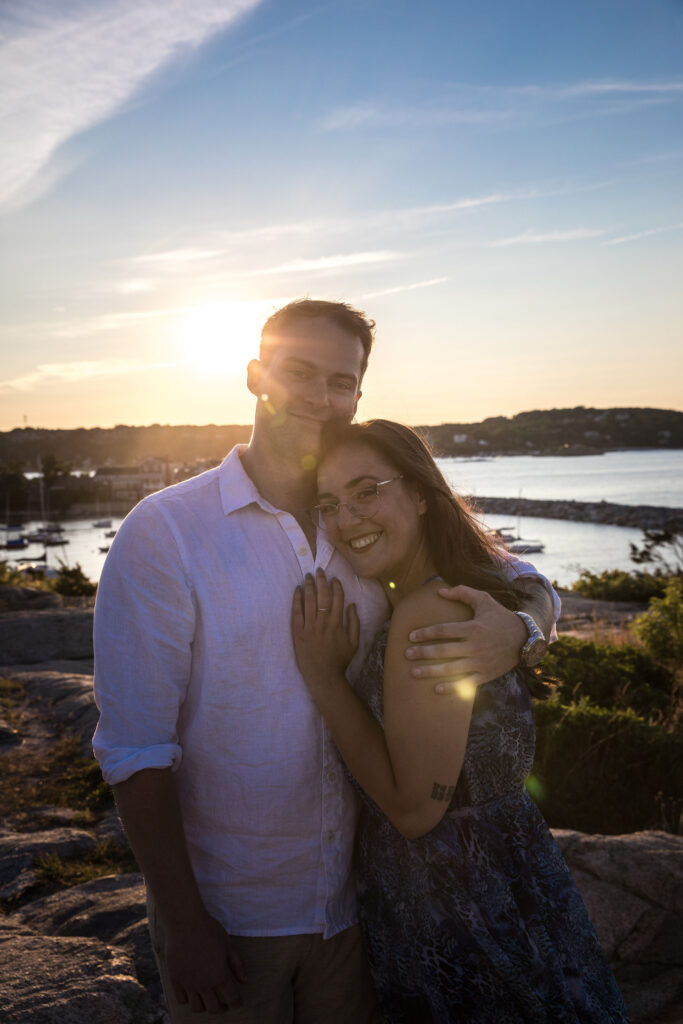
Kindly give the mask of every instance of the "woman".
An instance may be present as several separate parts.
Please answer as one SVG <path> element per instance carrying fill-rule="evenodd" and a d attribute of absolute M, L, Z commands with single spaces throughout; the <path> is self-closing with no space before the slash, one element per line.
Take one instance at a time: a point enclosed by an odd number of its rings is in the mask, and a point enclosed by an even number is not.
<path fill-rule="evenodd" d="M 463 583 L 486 590 L 511 609 L 517 604 L 514 587 L 501 572 L 504 560 L 460 500 L 454 496 L 421 439 L 406 426 L 379 420 L 365 424 L 333 427 L 319 469 L 316 520 L 360 575 L 380 580 L 393 609 L 390 621 L 377 637 L 353 690 L 344 675 L 358 642 L 359 624 L 353 605 L 345 613 L 342 586 L 320 573 L 296 591 L 293 608 L 293 635 L 299 667 L 349 769 L 362 790 L 363 808 L 359 825 L 357 868 L 361 916 L 372 970 L 386 1020 L 392 1024 L 461 1021 L 470 1024 L 591 1024 L 628 1021 L 622 1000 L 575 886 L 545 823 L 523 786 L 533 761 L 534 731 L 531 702 L 520 670 L 478 687 L 462 683 L 456 696 L 444 698 L 417 684 L 403 655 L 413 628 L 454 618 L 454 604 L 438 595 L 442 585 Z M 458 615 L 470 617 L 463 604 Z"/>

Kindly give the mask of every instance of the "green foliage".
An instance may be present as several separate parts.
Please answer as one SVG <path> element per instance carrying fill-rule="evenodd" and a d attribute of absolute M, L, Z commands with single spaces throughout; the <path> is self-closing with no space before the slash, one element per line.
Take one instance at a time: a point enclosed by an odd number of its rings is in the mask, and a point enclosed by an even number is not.
<path fill-rule="evenodd" d="M 72 567 L 61 564 L 57 576 L 47 579 L 37 576 L 33 576 L 29 579 L 5 560 L 0 560 L 0 585 L 13 585 L 30 586 L 35 589 L 52 590 L 64 596 L 90 596 L 96 593 L 97 585 L 86 576 L 78 562 Z"/>
<path fill-rule="evenodd" d="M 0 465 L 0 504 L 10 520 L 12 511 L 24 507 L 27 493 L 27 482 L 24 472 L 25 467 L 23 462 L 11 459 L 9 463 Z"/>
<path fill-rule="evenodd" d="M 673 832 L 679 832 L 683 807 L 683 733 L 669 731 L 647 722 L 632 711 L 598 707 L 585 700 L 567 707 L 554 699 L 535 702 L 537 739 L 532 792 L 549 824 L 554 827 L 609 834 L 619 834 L 650 828 L 660 828 Z"/>
<path fill-rule="evenodd" d="M 578 579 L 572 585 L 572 590 L 586 597 L 598 600 L 647 602 L 654 596 L 662 596 L 668 579 L 661 575 L 637 571 L 629 572 L 618 570 L 605 570 L 597 575 L 588 570 L 582 570 Z"/>
<path fill-rule="evenodd" d="M 560 451 L 568 448 L 587 452 L 614 449 L 654 447 L 677 448 L 683 446 L 683 412 L 636 408 L 595 409 L 580 406 L 568 409 L 535 410 L 519 413 L 509 418 L 501 416 L 491 417 L 477 423 L 450 423 L 425 428 L 435 448 L 444 455 L 456 450 L 472 452 L 478 450 L 478 443 L 483 440 L 491 451 L 526 451 L 531 450 Z M 466 434 L 469 442 L 458 446 L 453 441 L 454 434 Z"/>
<path fill-rule="evenodd" d="M 102 876 L 139 871 L 139 867 L 130 849 L 106 840 L 101 842 L 88 854 L 66 859 L 55 853 L 37 857 L 34 863 L 35 885 L 16 899 L 0 901 L 0 909 L 9 912 L 15 911 L 24 904 L 62 889 L 82 884 Z"/>
<path fill-rule="evenodd" d="M 45 805 L 82 809 L 86 814 L 113 806 L 113 797 L 110 787 L 104 782 L 97 762 L 91 757 L 85 757 L 81 751 L 79 743 L 74 737 L 66 736 L 56 741 L 47 752 L 37 752 L 20 746 L 3 754 L 3 783 L 0 787 L 0 819 L 20 815 L 28 808 Z M 6 696 L 8 704 L 21 700 L 22 692 L 8 690 Z"/>
<path fill-rule="evenodd" d="M 675 519 L 671 519 L 666 526 L 660 529 L 643 529 L 643 539 L 641 548 L 634 544 L 630 544 L 630 556 L 632 561 L 637 564 L 653 563 L 662 571 L 668 575 L 683 575 L 683 525 Z"/>
<path fill-rule="evenodd" d="M 50 581 L 51 588 L 63 596 L 87 596 L 95 594 L 97 587 L 84 573 L 80 564 L 76 563 L 73 567 L 61 566 L 57 577 Z"/>
<path fill-rule="evenodd" d="M 569 637 L 561 637 L 548 651 L 538 672 L 541 682 L 553 686 L 557 698 L 564 704 L 587 699 L 601 707 L 633 710 L 645 718 L 656 714 L 665 718 L 671 710 L 675 684 L 673 674 L 649 653 L 633 645 L 626 644 L 615 646 Z"/>
<path fill-rule="evenodd" d="M 24 687 L 22 683 L 12 678 L 2 676 L 0 679 L 0 710 L 13 709 L 16 702 L 24 696 Z"/>
<path fill-rule="evenodd" d="M 17 585 L 26 581 L 22 578 L 22 574 L 5 559 L 0 559 L 0 584 L 13 585 Z"/>
<path fill-rule="evenodd" d="M 683 581 L 679 578 L 674 578 L 668 582 L 664 596 L 660 598 L 654 598 L 650 601 L 649 610 L 635 620 L 632 626 L 633 631 L 652 657 L 664 665 L 668 665 L 675 673 L 683 664 Z"/>
<path fill-rule="evenodd" d="M 56 457 L 52 451 L 48 453 L 41 455 L 40 461 L 41 471 L 46 487 L 50 488 L 61 477 L 68 475 L 72 468 L 71 464 Z"/>

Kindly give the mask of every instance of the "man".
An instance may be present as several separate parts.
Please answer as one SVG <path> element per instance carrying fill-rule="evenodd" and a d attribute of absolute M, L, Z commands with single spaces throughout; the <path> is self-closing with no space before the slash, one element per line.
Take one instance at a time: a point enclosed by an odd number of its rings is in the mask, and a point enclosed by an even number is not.
<path fill-rule="evenodd" d="M 306 510 L 312 507 L 321 430 L 327 419 L 354 417 L 375 326 L 345 304 L 303 301 L 278 310 L 264 325 L 260 356 L 249 364 L 247 385 L 258 400 L 250 445 L 234 448 L 220 467 L 151 496 L 135 508 L 120 528 L 101 577 L 95 616 L 95 694 L 102 713 L 93 743 L 150 893 L 150 926 L 172 1019 L 179 1024 L 206 1010 L 227 1021 L 310 1024 L 374 1021 L 374 999 L 359 937 L 351 872 L 355 804 L 333 745 L 298 673 L 289 631 L 293 588 L 318 567 L 342 581 L 348 601 L 356 604 L 362 624 L 361 644 L 351 670 L 360 662 L 387 609 L 382 591 L 373 583 L 358 580 L 324 535 L 318 535 Z M 515 666 L 528 635 L 523 621 L 484 594 L 457 587 L 452 593 L 474 606 L 475 618 L 425 638 L 450 637 L 456 644 L 410 649 L 424 675 L 453 678 L 458 669 L 440 662 L 455 657 L 462 672 L 484 682 Z M 552 600 L 541 582 L 530 581 L 527 607 L 548 637 L 553 620 Z"/>

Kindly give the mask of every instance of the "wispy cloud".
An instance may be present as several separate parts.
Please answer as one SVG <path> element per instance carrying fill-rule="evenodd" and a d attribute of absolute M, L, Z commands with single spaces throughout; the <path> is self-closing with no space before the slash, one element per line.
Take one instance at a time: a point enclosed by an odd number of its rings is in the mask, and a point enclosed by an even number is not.
<path fill-rule="evenodd" d="M 224 249 L 207 249 L 198 247 L 194 248 L 190 247 L 144 254 L 133 257 L 130 262 L 160 269 L 170 268 L 172 271 L 179 267 L 184 270 L 190 265 L 211 260 L 224 254 Z"/>
<path fill-rule="evenodd" d="M 567 86 L 554 88 L 550 87 L 543 90 L 546 94 L 551 94 L 561 97 L 619 95 L 631 95 L 648 94 L 669 95 L 683 92 L 683 81 L 675 80 L 660 82 L 646 82 L 635 80 L 607 80 L 605 81 L 586 81 Z"/>
<path fill-rule="evenodd" d="M 127 257 L 120 261 L 127 269 L 161 276 L 184 275 L 220 263 L 221 259 L 239 254 L 242 260 L 247 246 L 255 245 L 260 256 L 262 242 L 283 241 L 291 245 L 292 240 L 302 237 L 326 237 L 389 228 L 405 230 L 448 215 L 504 204 L 572 195 L 609 187 L 614 181 L 604 180 L 585 184 L 563 184 L 543 189 L 531 187 L 517 191 L 494 191 L 479 195 L 460 197 L 438 203 L 390 208 L 376 211 L 360 210 L 343 217 L 322 216 L 307 220 L 255 225 L 236 231 L 215 230 L 174 249 L 152 251 Z M 356 262 L 361 259 L 365 262 L 387 259 L 387 252 L 369 254 L 365 253 L 321 258 Z M 147 290 L 151 282 L 144 276 L 138 289 L 136 277 L 127 281 L 128 291 Z M 291 269 L 307 269 L 299 264 Z M 257 273 L 276 272 L 277 268 Z M 118 285 L 117 290 L 122 291 L 124 286 Z M 398 254 L 390 253 L 392 259 Z"/>
<path fill-rule="evenodd" d="M 364 103 L 335 109 L 321 119 L 319 126 L 323 131 L 347 130 L 365 127 L 382 127 L 395 128 L 418 127 L 432 127 L 451 124 L 481 124 L 503 120 L 508 115 L 505 110 L 468 109 L 460 107 L 439 106 L 431 108 L 429 106 L 419 107 L 413 105 L 400 108 L 390 108 L 380 104 Z"/>
<path fill-rule="evenodd" d="M 390 251 L 370 251 L 311 258 L 297 258 L 282 264 L 253 272 L 258 275 L 295 273 L 303 271 L 312 272 L 379 264 L 400 259 L 403 254 Z"/>
<path fill-rule="evenodd" d="M 44 364 L 40 364 L 33 370 L 20 376 L 0 382 L 0 393 L 21 392 L 33 391 L 46 384 L 62 383 L 74 383 L 89 379 L 114 376 L 124 374 L 147 372 L 169 366 L 174 364 L 157 362 L 153 363 L 115 359 L 99 361 L 75 361 Z"/>
<path fill-rule="evenodd" d="M 46 183 L 53 180 L 48 166 L 60 146 L 70 138 L 113 114 L 138 91 L 145 80 L 179 51 L 198 46 L 262 0 L 164 0 L 68 0 L 58 5 L 42 0 L 22 6 L 15 5 L 12 20 L 5 16 L 0 51 L 0 198 L 0 206 L 33 197 L 35 183 L 41 175 Z"/>
<path fill-rule="evenodd" d="M 489 242 L 489 246 L 493 248 L 520 245 L 528 245 L 550 243 L 564 243 L 599 237 L 606 233 L 605 229 L 582 228 L 560 231 L 538 232 L 530 230 L 518 235 L 500 239 Z"/>
<path fill-rule="evenodd" d="M 648 106 L 675 101 L 683 96 L 683 80 L 676 79 L 664 81 L 614 80 L 578 82 L 558 85 L 484 86 L 463 84 L 443 86 L 441 95 L 425 97 L 424 102 L 369 100 L 333 109 L 317 123 L 322 131 L 350 131 L 359 129 L 404 128 L 432 128 L 436 126 L 502 124 L 508 126 L 515 123 L 541 120 L 545 123 L 631 112 Z"/>
<path fill-rule="evenodd" d="M 43 326 L 43 332 L 47 337 L 55 339 L 76 339 L 80 337 L 89 337 L 95 334 L 113 332 L 127 328 L 134 324 L 169 318 L 177 318 L 187 313 L 191 306 L 183 306 L 154 308 L 143 310 L 109 313 L 104 313 L 99 315 L 66 322 L 57 321 L 51 325 Z"/>
<path fill-rule="evenodd" d="M 683 229 L 683 221 L 673 225 L 645 230 L 631 234 L 611 239 L 602 243 L 605 246 L 619 245 L 655 235 Z"/>
<path fill-rule="evenodd" d="M 120 282 L 114 289 L 123 295 L 129 295 L 142 294 L 153 290 L 156 284 L 155 280 L 151 278 L 133 278 Z"/>
<path fill-rule="evenodd" d="M 435 286 L 446 282 L 450 279 L 447 277 L 441 277 L 433 279 L 397 286 L 363 294 L 360 298 L 368 299 L 386 296 Z"/>

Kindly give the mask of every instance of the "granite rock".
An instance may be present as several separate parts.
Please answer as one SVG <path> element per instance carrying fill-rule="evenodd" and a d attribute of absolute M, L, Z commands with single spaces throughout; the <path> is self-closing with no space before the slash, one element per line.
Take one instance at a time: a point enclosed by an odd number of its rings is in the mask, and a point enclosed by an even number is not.
<path fill-rule="evenodd" d="M 106 945 L 95 938 L 55 937 L 37 933 L 11 918 L 0 918 L 0 1002 L 3 1024 L 102 1024 L 161 1024 L 166 1019 L 162 1009 L 137 979 L 134 962 L 125 949 Z"/>
<path fill-rule="evenodd" d="M 30 701 L 57 732 L 65 731 L 79 739 L 84 756 L 92 758 L 92 738 L 98 719 L 98 711 L 94 699 L 92 675 L 81 672 L 69 672 L 38 666 L 23 665 L 16 668 L 9 666 L 5 670 L 21 683 Z"/>
<path fill-rule="evenodd" d="M 58 828 L 35 832 L 18 832 L 0 825 L 0 899 L 7 900 L 16 898 L 34 884 L 35 878 L 33 871 L 36 862 L 39 858 L 55 854 L 61 859 L 80 857 L 92 851 L 96 845 L 96 840 L 91 834 L 81 829 L 69 828 Z"/>
<path fill-rule="evenodd" d="M 586 905 L 601 943 L 609 959 L 634 1023 L 666 1021 L 683 1020 L 683 859 L 683 837 L 657 831 L 650 831 L 618 836 L 588 835 L 568 830 L 554 830 L 553 834 L 563 853 Z"/>
<path fill-rule="evenodd" d="M 72 659 L 93 658 L 92 637 L 93 609 L 73 609 L 57 608 L 33 611 L 5 611 L 0 614 L 0 647 L 3 663 L 7 665 L 45 662 L 51 659 Z"/>

